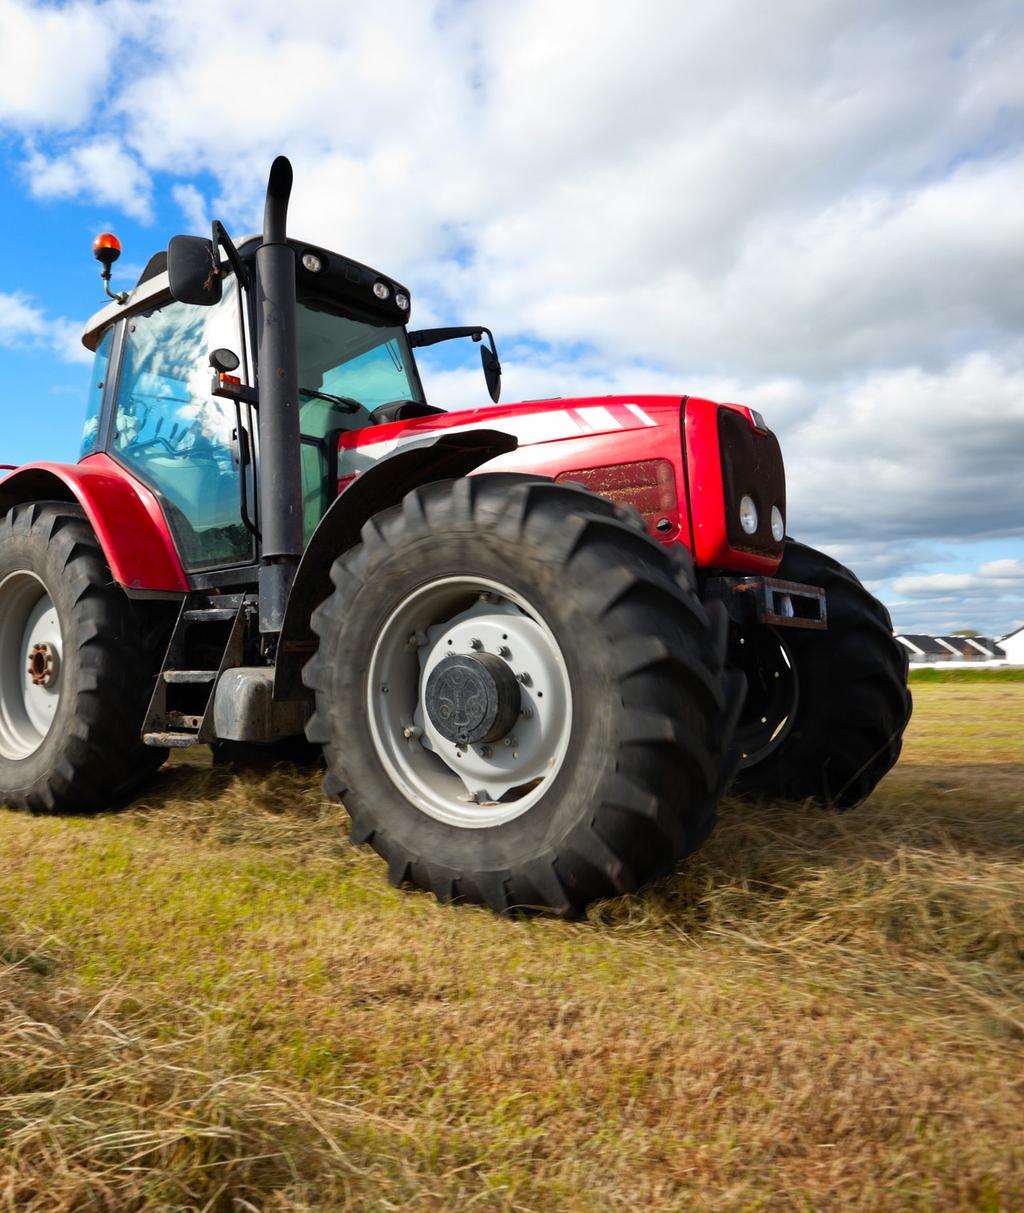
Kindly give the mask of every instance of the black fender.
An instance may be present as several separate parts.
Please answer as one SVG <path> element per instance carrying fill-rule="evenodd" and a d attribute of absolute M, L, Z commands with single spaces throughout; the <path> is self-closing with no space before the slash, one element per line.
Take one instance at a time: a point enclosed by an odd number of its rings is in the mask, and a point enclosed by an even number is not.
<path fill-rule="evenodd" d="M 331 592 L 330 568 L 339 555 L 359 543 L 362 527 L 374 515 L 400 502 L 408 492 L 427 483 L 464 476 L 490 460 L 518 448 L 517 437 L 496 430 L 480 429 L 449 434 L 442 432 L 408 443 L 356 478 L 332 503 L 314 532 L 299 563 L 286 606 L 278 644 L 273 698 L 284 701 L 309 697 L 309 693 L 300 680 L 302 668 L 316 649 L 316 640 L 310 626 L 311 613 Z"/>

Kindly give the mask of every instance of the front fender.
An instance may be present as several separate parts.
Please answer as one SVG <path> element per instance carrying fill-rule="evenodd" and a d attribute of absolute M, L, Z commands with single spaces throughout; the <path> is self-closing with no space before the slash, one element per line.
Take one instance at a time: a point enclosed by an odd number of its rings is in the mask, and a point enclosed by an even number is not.
<path fill-rule="evenodd" d="M 274 697 L 283 700 L 301 698 L 307 694 L 301 682 L 301 669 L 315 649 L 315 639 L 310 626 L 311 613 L 331 592 L 330 569 L 336 557 L 358 543 L 363 525 L 374 515 L 400 502 L 409 491 L 427 483 L 464 476 L 488 461 L 516 449 L 518 442 L 515 436 L 495 430 L 481 429 L 448 434 L 443 431 L 407 445 L 376 463 L 357 478 L 334 500 L 313 534 L 298 567 L 288 601 L 278 645 Z"/>
<path fill-rule="evenodd" d="M 19 503 L 37 501 L 65 501 L 80 504 L 93 529 L 115 580 L 128 590 L 187 593 L 188 585 L 171 535 L 155 495 L 105 454 L 94 454 L 78 465 L 39 463 L 25 465 L 0 480 L 0 517 Z"/>

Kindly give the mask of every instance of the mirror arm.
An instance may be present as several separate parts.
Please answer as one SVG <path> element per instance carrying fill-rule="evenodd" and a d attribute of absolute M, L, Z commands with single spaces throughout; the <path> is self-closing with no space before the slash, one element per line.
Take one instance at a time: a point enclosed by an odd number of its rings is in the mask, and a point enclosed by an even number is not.
<path fill-rule="evenodd" d="M 460 326 L 412 331 L 407 334 L 410 346 L 414 348 L 420 348 L 446 341 L 470 336 L 474 341 L 479 341 L 484 332 L 490 337 L 490 331 L 480 326 Z M 493 345 L 493 337 L 490 338 Z"/>
<path fill-rule="evenodd" d="M 223 247 L 229 263 L 234 271 L 238 282 L 247 290 L 251 284 L 249 272 L 242 261 L 235 245 L 220 220 L 214 220 L 212 226 L 212 242 L 215 250 L 218 246 Z"/>

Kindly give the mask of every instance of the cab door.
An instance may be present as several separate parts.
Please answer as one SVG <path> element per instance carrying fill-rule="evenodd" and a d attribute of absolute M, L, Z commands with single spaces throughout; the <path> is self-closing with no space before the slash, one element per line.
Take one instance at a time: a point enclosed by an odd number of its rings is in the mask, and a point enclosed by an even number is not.
<path fill-rule="evenodd" d="M 243 337 L 240 331 L 236 280 L 226 278 L 221 302 L 211 307 L 168 301 L 126 318 L 108 447 L 109 454 L 156 492 L 176 542 L 182 563 L 188 572 L 248 564 L 255 560 L 254 539 L 241 517 L 238 421 L 234 402 L 211 395 L 210 351 L 223 346 L 239 353 Z"/>

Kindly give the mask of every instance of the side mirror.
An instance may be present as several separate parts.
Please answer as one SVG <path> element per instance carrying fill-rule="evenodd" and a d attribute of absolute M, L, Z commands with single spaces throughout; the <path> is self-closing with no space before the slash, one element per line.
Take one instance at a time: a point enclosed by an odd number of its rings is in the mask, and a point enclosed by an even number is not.
<path fill-rule="evenodd" d="M 501 388 L 501 366 L 495 352 L 488 346 L 481 344 L 481 359 L 486 383 L 489 394 L 494 403 L 499 403 Z"/>
<path fill-rule="evenodd" d="M 170 292 L 176 301 L 195 305 L 208 306 L 219 302 L 222 295 L 222 282 L 218 258 L 211 241 L 200 237 L 184 236 L 174 236 L 168 246 L 167 258 Z"/>

